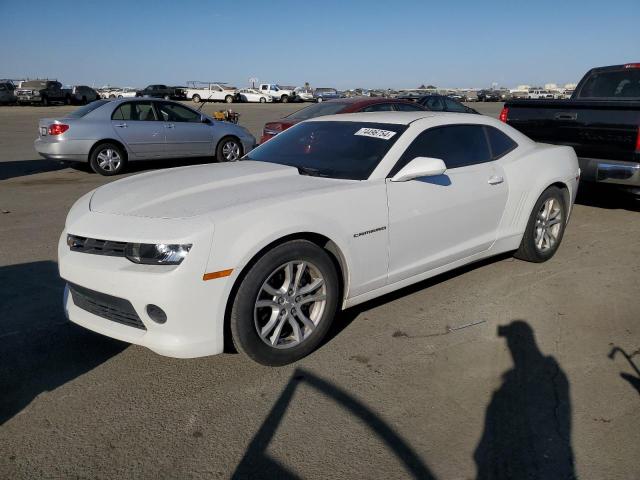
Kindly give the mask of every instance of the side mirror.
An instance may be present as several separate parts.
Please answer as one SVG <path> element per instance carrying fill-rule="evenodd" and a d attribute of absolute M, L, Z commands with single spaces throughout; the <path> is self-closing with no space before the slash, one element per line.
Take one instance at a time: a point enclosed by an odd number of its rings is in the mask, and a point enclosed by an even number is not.
<path fill-rule="evenodd" d="M 391 181 L 396 182 L 402 182 L 415 179 L 416 178 L 441 175 L 446 172 L 446 166 L 442 159 L 426 157 L 417 157 L 412 160 L 391 178 Z"/>
<path fill-rule="evenodd" d="M 207 117 L 203 115 L 202 117 L 201 115 L 201 122 L 205 124 L 213 124 L 213 122 Z"/>

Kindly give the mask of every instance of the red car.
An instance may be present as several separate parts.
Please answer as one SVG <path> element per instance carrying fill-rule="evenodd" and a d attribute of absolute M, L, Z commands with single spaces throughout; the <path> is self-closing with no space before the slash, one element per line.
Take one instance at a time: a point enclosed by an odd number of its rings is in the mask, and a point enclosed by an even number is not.
<path fill-rule="evenodd" d="M 413 102 L 397 99 L 381 98 L 359 97 L 353 97 L 351 98 L 343 98 L 326 101 L 312 105 L 297 111 L 275 122 L 269 122 L 265 124 L 260 142 L 263 143 L 281 132 L 302 121 L 319 116 L 346 113 L 388 111 L 423 111 L 427 108 Z"/>

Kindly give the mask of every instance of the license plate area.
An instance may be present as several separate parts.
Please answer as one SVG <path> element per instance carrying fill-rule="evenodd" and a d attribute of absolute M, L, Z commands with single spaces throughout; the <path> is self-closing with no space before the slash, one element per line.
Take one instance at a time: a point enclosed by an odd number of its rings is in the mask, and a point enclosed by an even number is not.
<path fill-rule="evenodd" d="M 41 128 L 40 126 L 40 135 L 42 136 L 46 136 L 48 134 L 48 130 L 47 127 L 42 126 Z"/>

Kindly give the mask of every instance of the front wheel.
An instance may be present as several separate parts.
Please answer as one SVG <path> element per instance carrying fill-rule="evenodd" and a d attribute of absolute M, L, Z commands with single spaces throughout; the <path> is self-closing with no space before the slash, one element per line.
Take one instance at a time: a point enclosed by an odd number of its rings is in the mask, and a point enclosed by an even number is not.
<path fill-rule="evenodd" d="M 539 263 L 549 260 L 556 252 L 562 240 L 567 220 L 567 208 L 562 190 L 556 187 L 548 187 L 542 194 L 536 203 L 532 212 L 519 248 L 514 257 L 527 261 Z"/>
<path fill-rule="evenodd" d="M 266 103 L 266 98 L 264 97 L 260 97 L 259 102 L 262 103 Z"/>
<path fill-rule="evenodd" d="M 233 341 L 236 348 L 260 364 L 274 366 L 285 365 L 301 359 L 316 349 L 327 333 L 337 310 L 339 296 L 338 275 L 335 266 L 328 254 L 318 246 L 306 240 L 294 240 L 278 246 L 264 254 L 246 274 L 235 296 L 231 312 L 230 323 Z"/>
<path fill-rule="evenodd" d="M 109 143 L 104 143 L 96 147 L 91 154 L 89 161 L 90 165 L 94 172 L 104 176 L 111 176 L 116 175 L 122 172 L 125 166 L 126 160 L 125 154 L 121 147 L 115 144 Z"/>
<path fill-rule="evenodd" d="M 233 137 L 224 137 L 218 144 L 216 150 L 216 161 L 220 162 L 229 161 L 235 161 L 242 157 L 243 152 L 243 148 L 241 142 L 237 138 Z"/>
<path fill-rule="evenodd" d="M 233 103 L 233 96 L 229 95 L 228 94 L 225 98 L 225 102 L 228 103 Z"/>
<path fill-rule="evenodd" d="M 200 103 L 201 99 L 199 95 L 195 94 L 197 95 L 193 95 L 192 100 L 195 103 Z"/>
<path fill-rule="evenodd" d="M 281 96 L 281 100 L 280 98 L 281 103 L 288 103 L 289 101 L 289 97 L 286 95 Z"/>
<path fill-rule="evenodd" d="M 322 97 L 318 97 L 316 100 L 317 103 L 321 103 L 323 101 Z"/>

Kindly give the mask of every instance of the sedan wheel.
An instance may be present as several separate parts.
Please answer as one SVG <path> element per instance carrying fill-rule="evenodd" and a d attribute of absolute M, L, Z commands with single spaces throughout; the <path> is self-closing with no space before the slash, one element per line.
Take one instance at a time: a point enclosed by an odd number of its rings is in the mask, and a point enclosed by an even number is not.
<path fill-rule="evenodd" d="M 256 260 L 243 277 L 233 302 L 230 321 L 233 342 L 237 349 L 263 365 L 284 365 L 295 361 L 311 353 L 320 343 L 329 329 L 337 308 L 339 295 L 337 270 L 329 254 L 322 248 L 306 240 L 294 240 L 274 247 Z"/>
<path fill-rule="evenodd" d="M 106 176 L 116 175 L 122 171 L 126 162 L 124 153 L 119 146 L 107 143 L 99 146 L 93 151 L 90 160 L 90 164 L 93 170 L 97 173 Z"/>
<path fill-rule="evenodd" d="M 517 258 L 533 262 L 543 262 L 551 258 L 559 248 L 565 229 L 567 215 L 563 191 L 556 187 L 549 187 L 540 197 L 536 203 L 532 212 L 519 248 L 515 254 Z"/>
<path fill-rule="evenodd" d="M 216 159 L 218 162 L 227 161 L 235 161 L 242 157 L 242 146 L 238 139 L 232 138 L 224 138 L 219 144 L 216 150 Z"/>

